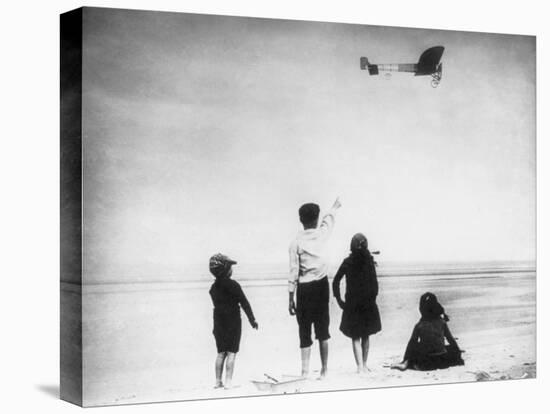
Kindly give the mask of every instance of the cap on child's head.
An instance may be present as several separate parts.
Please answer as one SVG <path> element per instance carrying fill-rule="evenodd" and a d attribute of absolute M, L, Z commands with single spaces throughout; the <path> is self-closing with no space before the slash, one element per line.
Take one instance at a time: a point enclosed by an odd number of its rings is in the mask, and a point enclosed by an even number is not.
<path fill-rule="evenodd" d="M 314 203 L 306 203 L 299 208 L 299 214 L 300 222 L 307 225 L 315 222 L 318 220 L 320 209 L 318 205 Z"/>
<path fill-rule="evenodd" d="M 209 270 L 216 278 L 220 277 L 225 276 L 232 265 L 237 264 L 237 262 L 224 255 L 220 253 L 216 253 L 210 258 L 209 265 Z"/>

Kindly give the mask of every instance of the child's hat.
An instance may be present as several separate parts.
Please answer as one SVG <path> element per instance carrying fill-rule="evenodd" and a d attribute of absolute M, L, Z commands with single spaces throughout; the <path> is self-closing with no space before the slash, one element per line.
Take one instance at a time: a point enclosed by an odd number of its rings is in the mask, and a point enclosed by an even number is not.
<path fill-rule="evenodd" d="M 220 275 L 224 274 L 231 265 L 237 264 L 237 262 L 224 255 L 220 253 L 216 253 L 210 258 L 209 265 L 210 272 L 217 277 Z"/>

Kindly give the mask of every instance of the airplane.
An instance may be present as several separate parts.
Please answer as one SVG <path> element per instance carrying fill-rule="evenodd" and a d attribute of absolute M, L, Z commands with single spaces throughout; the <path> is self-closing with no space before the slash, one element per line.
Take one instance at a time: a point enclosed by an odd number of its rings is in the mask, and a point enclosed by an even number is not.
<path fill-rule="evenodd" d="M 371 64 L 366 57 L 360 57 L 360 69 L 364 70 L 368 69 L 370 75 L 378 75 L 380 71 L 383 72 L 412 72 L 416 76 L 432 75 L 431 86 L 435 88 L 439 85 L 442 77 L 442 64 L 440 61 L 444 50 L 444 46 L 434 46 L 424 51 L 420 57 L 418 63 L 398 64 Z"/>

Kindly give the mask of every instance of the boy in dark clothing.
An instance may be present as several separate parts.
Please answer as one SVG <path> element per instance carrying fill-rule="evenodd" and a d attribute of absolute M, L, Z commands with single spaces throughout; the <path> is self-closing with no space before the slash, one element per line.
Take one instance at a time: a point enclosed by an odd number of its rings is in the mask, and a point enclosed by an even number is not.
<path fill-rule="evenodd" d="M 214 326 L 213 331 L 218 353 L 215 364 L 216 388 L 224 387 L 222 380 L 223 367 L 225 363 L 226 373 L 225 389 L 231 388 L 236 354 L 239 350 L 241 335 L 241 324 L 240 305 L 243 309 L 252 327 L 258 330 L 258 325 L 253 314 L 251 307 L 239 283 L 231 279 L 232 273 L 232 267 L 236 262 L 219 253 L 211 257 L 209 266 L 211 272 L 216 278 L 209 291 L 214 306 L 213 317 Z"/>
<path fill-rule="evenodd" d="M 390 368 L 402 370 L 408 369 L 427 370 L 442 369 L 458 365 L 464 365 L 460 350 L 456 341 L 452 335 L 447 324 L 448 318 L 439 302 L 433 293 L 427 292 L 420 297 L 419 309 L 421 314 L 421 319 L 415 326 L 404 355 L 403 362 L 399 364 L 393 364 Z M 449 345 L 445 345 L 445 339 L 448 341 Z"/>

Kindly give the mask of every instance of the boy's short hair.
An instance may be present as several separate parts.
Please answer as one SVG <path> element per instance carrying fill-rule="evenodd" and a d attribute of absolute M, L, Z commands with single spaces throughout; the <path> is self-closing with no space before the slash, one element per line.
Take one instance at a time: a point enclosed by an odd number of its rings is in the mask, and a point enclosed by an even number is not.
<path fill-rule="evenodd" d="M 314 203 L 306 203 L 299 208 L 299 214 L 300 222 L 304 225 L 308 225 L 317 222 L 319 217 L 320 209 L 318 205 Z"/>

